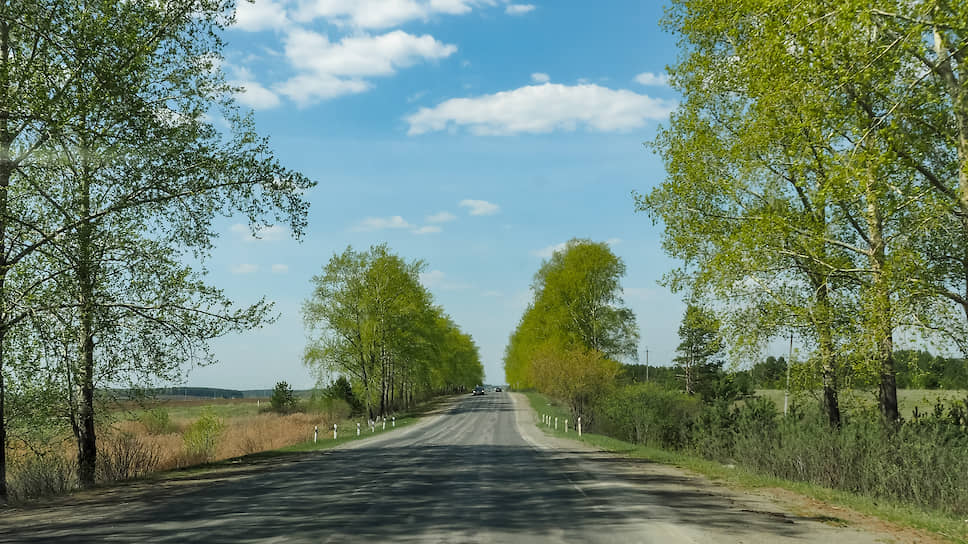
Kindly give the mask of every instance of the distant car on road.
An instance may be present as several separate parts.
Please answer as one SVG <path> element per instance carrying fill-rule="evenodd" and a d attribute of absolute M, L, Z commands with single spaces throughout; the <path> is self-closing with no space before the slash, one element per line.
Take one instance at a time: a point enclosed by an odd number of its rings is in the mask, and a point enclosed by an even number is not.
<path fill-rule="evenodd" d="M 502 392 L 502 388 L 500 387 L 495 387 L 494 391 L 497 392 Z"/>
<path fill-rule="evenodd" d="M 473 391 L 472 395 L 484 395 L 485 391 L 483 387 L 481 386 L 477 386 Z"/>

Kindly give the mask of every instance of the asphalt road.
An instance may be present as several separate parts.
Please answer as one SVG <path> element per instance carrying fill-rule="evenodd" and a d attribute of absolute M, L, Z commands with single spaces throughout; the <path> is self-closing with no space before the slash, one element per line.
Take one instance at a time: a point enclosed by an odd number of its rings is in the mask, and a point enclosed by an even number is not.
<path fill-rule="evenodd" d="M 0 542 L 234 542 L 428 542 L 435 543 L 510 542 L 660 542 L 879 542 L 881 537 L 786 513 L 754 496 L 738 495 L 666 467 L 629 461 L 573 443 L 548 437 L 537 428 L 525 399 L 506 393 L 490 393 L 484 397 L 463 397 L 443 412 L 411 427 L 324 452 L 279 460 L 167 482 L 143 483 L 69 497 L 50 504 L 0 512 Z"/>

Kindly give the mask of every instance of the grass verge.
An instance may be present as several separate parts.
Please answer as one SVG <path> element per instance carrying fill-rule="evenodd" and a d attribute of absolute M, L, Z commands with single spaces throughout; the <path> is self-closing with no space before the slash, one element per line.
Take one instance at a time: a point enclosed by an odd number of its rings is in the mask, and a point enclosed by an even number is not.
<path fill-rule="evenodd" d="M 592 433 L 583 433 L 581 441 L 606 451 L 690 470 L 731 487 L 748 490 L 774 488 L 784 489 L 829 504 L 879 518 L 904 527 L 927 531 L 953 542 L 968 543 L 968 521 L 908 504 L 900 504 L 802 482 L 786 480 L 750 471 L 741 466 L 727 465 L 685 453 L 665 450 L 639 445 Z M 551 426 L 538 424 L 545 433 L 561 438 L 578 439 L 572 422 L 567 434 L 563 426 L 563 419 L 571 417 L 566 407 L 539 393 L 525 392 L 539 423 L 543 414 L 559 418 L 559 427 L 557 431 Z"/>

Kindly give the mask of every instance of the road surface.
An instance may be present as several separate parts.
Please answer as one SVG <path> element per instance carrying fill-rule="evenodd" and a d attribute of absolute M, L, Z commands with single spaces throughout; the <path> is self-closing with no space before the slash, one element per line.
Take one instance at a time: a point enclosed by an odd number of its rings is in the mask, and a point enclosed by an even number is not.
<path fill-rule="evenodd" d="M 524 397 L 506 393 L 490 393 L 485 396 L 459 398 L 443 411 L 410 427 L 326 451 L 164 482 L 139 483 L 77 495 L 42 505 L 0 512 L 0 542 L 150 542 L 154 543 L 227 542 L 343 543 L 347 542 L 506 543 L 585 542 L 624 543 L 735 542 L 884 542 L 886 537 L 834 526 L 780 511 L 777 506 L 755 496 L 737 494 L 663 466 L 625 460 L 572 442 L 548 437 L 535 427 L 533 414 Z"/>

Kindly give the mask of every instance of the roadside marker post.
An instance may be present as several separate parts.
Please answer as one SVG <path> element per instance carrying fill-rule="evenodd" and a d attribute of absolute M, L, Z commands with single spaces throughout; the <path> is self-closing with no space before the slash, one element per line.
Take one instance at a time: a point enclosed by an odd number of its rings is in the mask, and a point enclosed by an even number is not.
<path fill-rule="evenodd" d="M 566 435 L 568 431 L 568 419 L 565 419 L 564 422 L 564 428 Z"/>
<path fill-rule="evenodd" d="M 318 425 L 314 427 L 314 444 L 317 443 L 318 433 Z"/>
<path fill-rule="evenodd" d="M 357 431 L 357 436 L 360 436 L 360 423 L 358 422 L 356 423 Z"/>
<path fill-rule="evenodd" d="M 395 416 L 393 416 L 392 421 L 392 427 L 396 428 L 395 427 Z"/>
<path fill-rule="evenodd" d="M 382 423 L 382 430 L 385 430 L 386 426 L 386 420 L 387 419 L 383 418 Z"/>
<path fill-rule="evenodd" d="M 558 417 L 555 417 L 554 420 L 554 425 L 556 432 L 558 429 Z"/>
<path fill-rule="evenodd" d="M 337 424 L 334 424 L 333 427 L 333 432 L 334 440 L 337 440 Z"/>
<path fill-rule="evenodd" d="M 578 417 L 577 423 L 577 427 L 578 433 L 579 438 L 581 438 L 582 433 L 581 418 L 582 417 Z"/>

